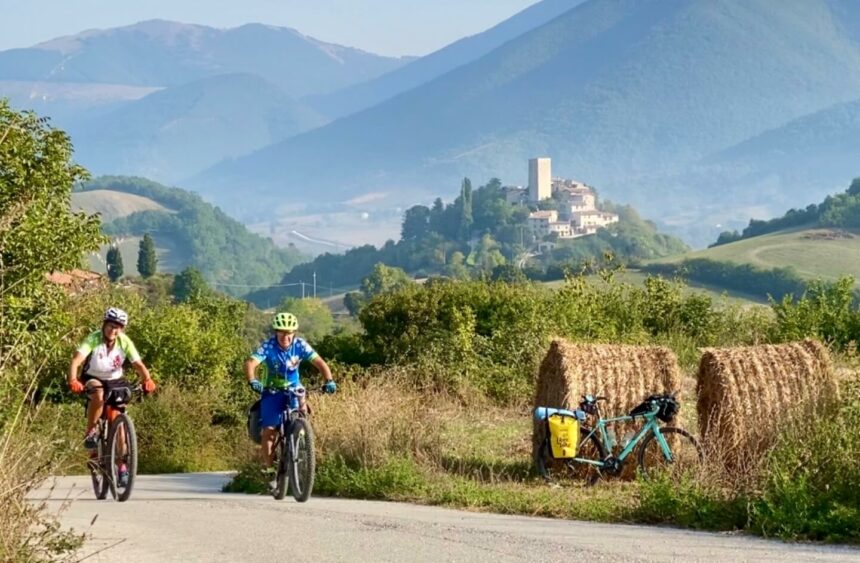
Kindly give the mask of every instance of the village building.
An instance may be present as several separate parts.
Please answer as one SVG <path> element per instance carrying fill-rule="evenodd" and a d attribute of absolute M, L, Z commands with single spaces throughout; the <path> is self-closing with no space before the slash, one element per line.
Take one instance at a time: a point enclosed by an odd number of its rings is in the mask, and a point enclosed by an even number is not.
<path fill-rule="evenodd" d="M 547 158 L 537 158 L 529 160 L 529 177 L 528 200 L 533 203 L 552 198 L 558 202 L 558 210 L 536 211 L 529 215 L 528 223 L 533 235 L 539 240 L 552 233 L 557 233 L 559 239 L 573 238 L 594 234 L 599 229 L 620 221 L 617 214 L 600 211 L 597 207 L 597 197 L 593 188 L 579 181 L 562 178 L 551 178 L 551 160 Z"/>

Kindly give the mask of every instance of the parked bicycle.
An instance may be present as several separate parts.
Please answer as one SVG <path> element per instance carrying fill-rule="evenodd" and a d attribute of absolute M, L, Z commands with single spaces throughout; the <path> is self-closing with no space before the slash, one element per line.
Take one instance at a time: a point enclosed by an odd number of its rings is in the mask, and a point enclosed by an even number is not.
<path fill-rule="evenodd" d="M 537 451 L 535 462 L 538 472 L 548 481 L 567 476 L 583 476 L 588 484 L 593 484 L 605 474 L 618 475 L 633 452 L 637 451 L 638 469 L 643 477 L 649 478 L 665 472 L 674 479 L 704 462 L 703 451 L 696 438 L 684 429 L 676 426 L 660 426 L 659 422 L 672 423 L 680 407 L 674 395 L 651 395 L 627 415 L 605 419 L 601 417 L 599 403 L 609 400 L 605 397 L 585 395 L 576 411 L 543 407 L 535 408 L 535 419 L 547 422 L 546 436 Z M 617 444 L 611 425 L 638 420 L 645 422 L 638 430 L 630 432 Z M 592 429 L 584 424 L 590 415 L 595 422 Z"/>
<path fill-rule="evenodd" d="M 288 485 L 290 493 L 297 502 L 304 502 L 308 500 L 312 491 L 315 475 L 314 433 L 308 416 L 299 407 L 304 401 L 306 390 L 302 387 L 291 387 L 286 391 L 289 395 L 281 422 L 276 435 L 274 450 L 274 462 L 276 469 L 276 484 L 273 490 L 274 498 L 280 500 L 286 497 Z"/>
<path fill-rule="evenodd" d="M 126 406 L 134 400 L 139 400 L 144 393 L 143 388 L 139 385 L 133 388 L 125 387 L 111 390 L 106 396 L 102 414 L 97 424 L 97 447 L 87 465 L 90 472 L 95 495 L 98 500 L 106 499 L 109 490 L 114 499 L 120 502 L 128 500 L 132 492 L 137 470 L 138 454 L 135 428 L 132 420 L 126 412 Z M 121 475 L 118 469 L 125 466 L 125 472 Z"/>

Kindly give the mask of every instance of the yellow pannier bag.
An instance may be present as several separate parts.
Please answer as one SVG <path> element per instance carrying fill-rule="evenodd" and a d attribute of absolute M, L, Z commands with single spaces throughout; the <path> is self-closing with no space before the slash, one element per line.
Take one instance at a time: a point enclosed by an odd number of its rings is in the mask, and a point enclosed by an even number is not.
<path fill-rule="evenodd" d="M 578 444 L 579 432 L 579 423 L 575 417 L 555 414 L 548 417 L 548 422 L 552 455 L 556 459 L 567 459 L 575 457 Z"/>

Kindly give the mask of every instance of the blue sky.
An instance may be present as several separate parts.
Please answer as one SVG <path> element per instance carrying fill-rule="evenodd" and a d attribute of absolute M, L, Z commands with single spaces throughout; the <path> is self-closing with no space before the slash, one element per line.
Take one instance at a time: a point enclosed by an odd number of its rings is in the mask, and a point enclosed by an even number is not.
<path fill-rule="evenodd" d="M 0 0 L 0 50 L 27 46 L 63 35 L 70 35 L 86 29 L 115 27 L 155 18 L 222 27 L 231 27 L 251 22 L 290 27 L 322 40 L 356 47 L 386 55 L 424 55 L 462 37 L 480 32 L 538 1 L 531 0 Z"/>

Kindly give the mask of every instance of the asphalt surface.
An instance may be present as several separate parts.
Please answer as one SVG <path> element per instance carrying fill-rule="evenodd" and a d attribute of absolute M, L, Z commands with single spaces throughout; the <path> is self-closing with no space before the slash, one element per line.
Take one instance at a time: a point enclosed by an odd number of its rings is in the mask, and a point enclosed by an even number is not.
<path fill-rule="evenodd" d="M 178 561 L 260 562 L 287 559 L 291 561 L 454 561 L 458 562 L 619 561 L 860 561 L 860 548 L 786 543 L 733 534 L 704 533 L 670 528 L 584 522 L 489 514 L 397 503 L 315 498 L 301 505 L 290 498 L 277 502 L 272 497 L 221 493 L 220 488 L 228 477 L 223 474 L 179 474 L 138 477 L 132 498 L 127 503 L 94 500 L 88 477 L 62 477 L 33 495 L 34 499 L 50 497 L 49 508 L 60 510 L 62 524 L 91 536 L 79 556 L 87 561 L 157 562 Z"/>

